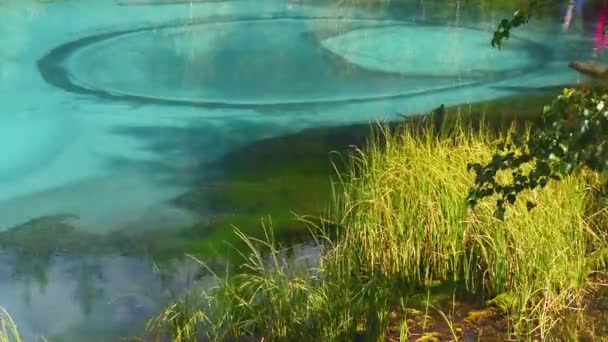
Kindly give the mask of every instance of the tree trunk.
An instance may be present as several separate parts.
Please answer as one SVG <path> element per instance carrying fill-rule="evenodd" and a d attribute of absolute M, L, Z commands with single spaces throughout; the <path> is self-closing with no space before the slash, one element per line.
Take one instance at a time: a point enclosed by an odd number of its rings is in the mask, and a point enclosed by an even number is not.
<path fill-rule="evenodd" d="M 576 61 L 572 61 L 569 66 L 573 69 L 578 71 L 584 74 L 591 76 L 595 78 L 604 78 L 608 77 L 608 68 L 601 64 L 593 61 L 587 62 Z"/>

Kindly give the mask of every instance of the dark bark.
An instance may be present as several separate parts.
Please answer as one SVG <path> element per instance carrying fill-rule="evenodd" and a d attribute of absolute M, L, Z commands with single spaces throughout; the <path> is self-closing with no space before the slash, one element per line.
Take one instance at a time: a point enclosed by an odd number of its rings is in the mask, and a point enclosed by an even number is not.
<path fill-rule="evenodd" d="M 569 66 L 573 69 L 578 71 L 584 74 L 591 76 L 595 78 L 604 78 L 608 77 L 608 68 L 602 64 L 592 61 L 588 62 L 576 61 L 572 61 Z"/>

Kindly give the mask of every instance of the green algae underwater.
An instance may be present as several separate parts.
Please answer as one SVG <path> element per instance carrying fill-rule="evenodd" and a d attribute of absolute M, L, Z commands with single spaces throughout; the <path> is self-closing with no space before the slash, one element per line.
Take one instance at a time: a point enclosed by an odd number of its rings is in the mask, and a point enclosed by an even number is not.
<path fill-rule="evenodd" d="M 229 260 L 236 273 L 218 283 L 224 300 L 213 302 L 218 288 L 206 291 L 205 301 L 188 302 L 215 306 L 209 311 L 235 315 L 234 323 L 228 331 L 234 336 L 266 336 L 255 322 L 270 319 L 277 323 L 266 337 L 280 339 L 296 336 L 304 340 L 322 336 L 336 341 L 345 338 L 398 339 L 435 341 L 468 338 L 494 339 L 551 336 L 557 331 L 569 331 L 578 336 L 600 337 L 606 329 L 601 309 L 604 296 L 588 295 L 600 292 L 584 279 L 577 279 L 580 287 L 558 286 L 556 292 L 585 305 L 585 316 L 593 315 L 592 321 L 568 312 L 567 316 L 583 323 L 569 324 L 567 319 L 560 319 L 560 330 L 555 330 L 553 313 L 527 305 L 538 299 L 537 292 L 543 288 L 523 282 L 504 282 L 509 276 L 474 279 L 469 284 L 454 278 L 454 270 L 439 271 L 445 261 L 435 259 L 435 266 L 419 259 L 406 260 L 409 239 L 382 237 L 381 247 L 356 244 L 366 242 L 379 243 L 371 238 L 376 233 L 372 228 L 366 237 L 356 236 L 344 237 L 343 222 L 316 236 L 324 246 L 319 263 L 332 266 L 323 271 L 341 275 L 335 283 L 319 280 L 331 276 L 316 269 L 284 266 L 285 251 L 295 245 L 314 242 L 310 234 L 311 227 L 325 227 L 337 205 L 335 194 L 340 188 L 339 177 L 347 177 L 351 184 L 370 171 L 357 163 L 370 160 L 358 153 L 373 150 L 369 155 L 382 156 L 390 150 L 384 145 L 394 136 L 375 134 L 379 126 L 370 123 L 346 127 L 310 129 L 297 134 L 263 140 L 228 155 L 216 164 L 224 170 L 224 175 L 175 199 L 175 203 L 203 215 L 209 213 L 210 202 L 212 216 L 192 226 L 165 230 L 148 230 L 130 234 L 118 233 L 101 236 L 81 232 L 69 224 L 70 217 L 61 215 L 38 219 L 0 234 L 0 246 L 19 249 L 22 260 L 45 258 L 54 253 L 115 252 L 146 256 L 160 265 L 165 261 L 188 254 L 206 262 L 219 257 L 214 273 Z M 542 105 L 550 100 L 556 89 L 548 89 L 543 93 L 446 108 L 446 125 L 450 125 L 451 118 L 460 117 L 475 131 L 486 128 L 492 137 L 498 136 L 515 121 L 522 122 L 534 120 Z M 201 326 L 214 326 L 217 340 L 226 327 L 208 317 L 204 324 L 193 315 L 191 321 L 201 325 L 188 326 L 188 319 L 176 325 L 175 317 L 198 312 L 191 307 L 184 311 L 184 302 L 179 301 L 150 325 L 177 340 L 191 340 L 184 333 L 185 328 L 200 333 Z M 284 293 L 275 293 L 274 302 L 265 302 L 264 295 L 256 307 L 248 307 L 229 296 L 239 292 L 244 299 L 258 283 L 244 282 L 253 275 L 269 287 L 281 279 Z M 317 324 L 310 334 L 299 336 L 295 329 L 303 327 L 297 318 L 310 320 L 310 307 L 327 305 L 315 319 L 328 322 L 329 326 Z M 287 316 L 295 316 L 294 321 L 288 322 L 263 310 L 271 307 L 283 307 Z M 371 186 L 368 192 L 360 191 L 368 182 L 344 192 L 352 195 L 365 196 L 382 187 L 380 183 Z M 512 294 L 508 288 L 530 285 L 529 297 L 523 299 Z M 414 138 L 409 152 L 396 149 L 399 155 L 413 156 L 414 150 L 423 151 Z M 419 273 L 404 277 L 412 260 L 417 260 Z M 515 264 L 522 265 L 521 259 L 502 259 L 497 255 L 492 258 L 479 252 L 487 260 L 515 260 Z M 404 120 L 412 125 L 426 120 L 421 116 Z M 429 175 L 440 161 L 421 171 Z M 355 277 L 345 276 L 344 269 L 352 268 L 351 261 Z M 449 237 L 440 239 L 433 245 L 440 246 L 443 241 L 456 241 Z M 389 131 L 394 133 L 401 123 L 390 124 Z M 232 312 L 232 307 L 244 306 L 245 312 Z M 447 217 L 439 217 L 435 225 L 442 226 Z M 598 242 L 582 239 L 586 248 Z M 580 222 L 581 212 L 576 211 L 572 219 Z M 248 250 L 258 257 L 252 265 Z M 416 220 L 425 222 L 427 209 Z M 448 144 L 443 152 L 450 154 L 449 149 L 459 147 Z M 430 201 L 438 195 L 433 191 L 427 194 Z M 306 298 L 304 307 L 294 302 Z M 335 301 L 332 306 L 318 298 Z M 534 223 L 527 218 L 521 227 Z M 381 264 L 380 274 L 372 268 Z M 533 270 L 526 277 L 538 277 Z M 311 293 L 319 297 L 311 303 Z M 454 191 L 450 197 L 458 197 L 459 191 Z M 488 122 L 481 129 L 477 122 Z M 45 243 L 40 245 L 42 229 Z M 584 287 L 585 294 L 574 291 Z M 267 265 L 267 257 L 276 262 Z M 367 228 L 378 225 L 370 221 Z M 378 314 L 369 316 L 370 309 Z M 276 288 L 266 288 L 269 294 Z M 384 204 L 391 207 L 392 199 Z M 452 173 L 466 172 L 466 168 Z M 357 250 L 359 255 L 348 255 Z M 564 299 L 558 295 L 555 302 Z M 164 330 L 173 324 L 173 330 Z"/>
<path fill-rule="evenodd" d="M 406 340 L 429 341 L 452 340 L 553 340 L 564 336 L 597 339 L 606 329 L 594 303 L 602 303 L 600 292 L 607 245 L 603 228 L 607 219 L 605 208 L 592 194 L 603 178 L 593 173 L 583 173 L 559 185 L 527 194 L 542 204 L 532 212 L 520 205 L 512 209 L 506 222 L 497 221 L 492 214 L 492 202 L 472 212 L 462 200 L 472 180 L 465 166 L 470 160 L 490 156 L 495 142 L 516 121 L 528 123 L 551 96 L 540 94 L 523 98 L 510 98 L 467 106 L 448 108 L 440 132 L 434 131 L 433 120 L 417 117 L 402 126 L 360 126 L 361 133 L 354 135 L 368 142 L 359 148 L 350 147 L 343 168 L 338 167 L 326 220 L 308 223 L 318 229 L 311 237 L 322 252 L 317 266 L 294 264 L 286 257 L 289 244 L 280 243 L 281 228 L 267 225 L 260 230 L 264 235 L 250 235 L 250 231 L 240 229 L 236 234 L 245 246 L 239 250 L 245 261 L 238 272 L 226 277 L 217 276 L 217 286 L 166 308 L 149 326 L 149 332 L 166 334 L 176 341 L 190 341 L 202 336 L 215 340 L 230 338 L 261 338 L 273 340 Z M 512 106 L 524 102 L 529 106 Z"/>
<path fill-rule="evenodd" d="M 373 123 L 346 126 L 308 129 L 298 133 L 263 140 L 239 149 L 216 161 L 210 166 L 222 171 L 215 179 L 205 179 L 200 186 L 173 199 L 175 204 L 200 215 L 201 219 L 193 225 L 158 229 L 150 226 L 140 230 L 118 231 L 105 235 L 100 235 L 82 231 L 77 228 L 77 217 L 70 214 L 58 214 L 34 219 L 0 233 L 0 247 L 16 250 L 25 257 L 48 257 L 55 253 L 70 254 L 86 252 L 108 253 L 113 252 L 130 255 L 145 255 L 157 261 L 183 256 L 184 252 L 201 257 L 230 257 L 240 240 L 233 232 L 235 227 L 251 237 L 263 238 L 262 220 L 271 220 L 277 241 L 292 243 L 309 241 L 309 232 L 302 218 L 318 219 L 328 212 L 332 193 L 331 181 L 347 167 L 349 154 L 356 148 L 364 148 L 375 127 Z M 507 127 L 515 120 L 521 121 L 532 120 L 538 115 L 538 108 L 551 99 L 555 89 L 551 88 L 537 94 L 511 97 L 489 101 L 446 108 L 447 120 L 454 114 L 467 116 L 472 123 L 487 117 L 488 124 L 498 131 Z M 415 116 L 404 119 L 414 122 L 425 116 Z"/>

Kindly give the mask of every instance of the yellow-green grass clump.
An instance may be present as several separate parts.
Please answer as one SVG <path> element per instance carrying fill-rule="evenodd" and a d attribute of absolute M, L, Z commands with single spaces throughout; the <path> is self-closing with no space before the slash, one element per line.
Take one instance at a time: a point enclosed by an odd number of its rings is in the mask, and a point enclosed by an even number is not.
<path fill-rule="evenodd" d="M 21 338 L 19 332 L 15 323 L 9 314 L 4 308 L 0 307 L 0 342 L 21 342 Z"/>
<path fill-rule="evenodd" d="M 414 133 L 408 126 L 389 133 L 385 128 L 366 151 L 358 151 L 336 194 L 335 215 L 341 228 L 336 254 L 346 260 L 357 261 L 349 266 L 356 273 L 367 277 L 371 275 L 398 279 L 410 285 L 427 286 L 439 282 L 463 283 L 469 292 L 489 298 L 501 295 L 504 309 L 516 319 L 512 322 L 517 333 L 546 335 L 556 322 L 562 309 L 577 305 L 583 292 L 589 284 L 590 275 L 604 266 L 605 238 L 593 222 L 606 222 L 597 218 L 605 215 L 603 210 L 597 212 L 597 203 L 591 187 L 598 187 L 601 181 L 598 175 L 583 172 L 540 190 L 528 191 L 508 210 L 506 221 L 494 218 L 495 202 L 490 200 L 484 202 L 473 211 L 468 208 L 465 198 L 475 176 L 467 170 L 467 163 L 490 160 L 495 147 L 488 131 L 482 128 L 477 134 L 457 123 L 437 134 L 430 128 Z M 526 208 L 527 199 L 539 205 L 531 211 Z"/>
<path fill-rule="evenodd" d="M 240 274 L 217 278 L 217 286 L 204 292 L 204 296 L 172 306 L 149 325 L 152 330 L 170 328 L 164 332 L 181 341 L 193 340 L 203 335 L 220 340 L 232 337 L 264 337 L 270 340 L 347 340 L 362 334 L 373 340 L 385 340 L 389 337 L 409 338 L 406 324 L 394 333 L 396 311 L 406 312 L 411 298 L 420 292 L 427 293 L 427 310 L 430 306 L 430 288 L 438 284 L 456 286 L 477 297 L 485 299 L 508 315 L 511 331 L 519 338 L 547 338 L 555 334 L 554 328 L 567 309 L 580 307 L 583 293 L 592 286 L 594 272 L 604 270 L 605 238 L 601 229 L 605 214 L 592 188 L 600 186 L 601 177 L 587 171 L 541 189 L 524 193 L 508 211 L 506 221 L 494 219 L 495 201 L 484 201 L 474 211 L 467 207 L 466 196 L 475 176 L 466 169 L 468 163 L 489 160 L 494 150 L 495 136 L 482 126 L 474 129 L 455 120 L 440 132 L 434 132 L 434 125 L 406 125 L 395 130 L 381 128 L 363 151 L 353 150 L 347 171 L 338 174 L 330 216 L 331 227 L 314 237 L 323 250 L 319 265 L 313 269 L 287 263 L 285 251 L 277 247 L 270 233 L 265 241 L 241 236 L 250 249 Z M 528 199 L 539 204 L 530 212 L 525 205 Z"/>

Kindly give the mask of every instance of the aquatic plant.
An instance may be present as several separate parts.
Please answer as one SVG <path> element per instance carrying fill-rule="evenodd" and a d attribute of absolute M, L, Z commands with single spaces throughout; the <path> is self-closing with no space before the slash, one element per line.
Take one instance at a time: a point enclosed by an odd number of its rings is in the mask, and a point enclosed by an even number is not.
<path fill-rule="evenodd" d="M 318 271 L 288 262 L 288 251 L 277 244 L 271 229 L 264 228 L 265 238 L 259 239 L 247 236 L 238 231 L 235 232 L 248 248 L 242 255 L 245 261 L 237 274 L 222 276 L 218 275 L 200 260 L 202 267 L 215 276 L 216 284 L 213 288 L 203 291 L 200 296 L 190 294 L 181 301 L 170 305 L 158 316 L 149 322 L 147 331 L 154 335 L 168 335 L 173 341 L 193 341 L 202 336 L 206 336 L 214 340 L 221 341 L 231 338 L 264 336 L 270 339 L 289 337 L 301 340 L 313 340 L 318 328 L 311 319 L 318 318 L 322 312 L 329 312 L 330 301 L 323 284 L 329 284 L 320 280 Z M 324 334 L 332 334 L 330 330 Z"/>
<path fill-rule="evenodd" d="M 21 342 L 21 338 L 19 332 L 15 323 L 9 314 L 4 308 L 0 307 L 0 342 Z"/>
<path fill-rule="evenodd" d="M 342 258 L 356 261 L 356 273 L 399 279 L 411 286 L 427 287 L 436 281 L 463 284 L 469 292 L 488 298 L 504 293 L 512 293 L 515 297 L 510 312 L 518 322 L 514 327 L 518 333 L 548 333 L 560 310 L 576 302 L 588 284 L 587 275 L 603 267 L 606 244 L 599 222 L 605 222 L 606 210 L 595 206 L 592 188 L 601 185 L 601 176 L 591 172 L 579 174 L 557 186 L 548 186 L 546 191 L 530 191 L 522 195 L 525 199 L 540 203 L 533 213 L 529 213 L 524 203 L 518 203 L 508 210 L 509 220 L 503 223 L 492 216 L 493 204 L 483 200 L 474 210 L 468 210 L 466 204 L 459 195 L 466 193 L 472 175 L 465 170 L 470 160 L 489 158 L 494 145 L 487 130 L 474 135 L 471 130 L 457 124 L 437 134 L 427 130 L 416 136 L 407 128 L 382 134 L 389 137 L 384 144 L 372 143 L 368 151 L 358 151 L 338 197 L 338 214 L 342 212 L 340 245 Z M 540 322 L 540 317 L 546 318 L 546 322 Z"/>
<path fill-rule="evenodd" d="M 287 251 L 277 244 L 271 232 L 267 231 L 265 240 L 238 234 L 248 247 L 240 273 L 217 277 L 216 286 L 172 306 L 149 324 L 150 334 L 167 334 L 180 341 L 192 340 L 201 336 L 221 340 L 231 337 L 263 337 L 273 340 L 288 338 L 300 340 L 343 340 L 363 335 L 367 340 L 383 340 L 417 330 L 435 336 L 426 322 L 436 304 L 430 291 L 440 285 L 480 298 L 494 300 L 487 303 L 507 315 L 508 331 L 522 338 L 545 338 L 551 336 L 564 311 L 580 307 L 583 293 L 594 284 L 588 275 L 604 268 L 606 243 L 599 226 L 605 222 L 606 210 L 597 211 L 589 187 L 598 185 L 601 177 L 591 172 L 577 174 L 561 183 L 548 185 L 545 191 L 532 190 L 522 196 L 539 201 L 533 214 L 520 202 L 507 209 L 511 220 L 501 221 L 493 217 L 494 204 L 483 201 L 472 211 L 463 199 L 474 176 L 465 169 L 472 160 L 492 156 L 494 137 L 487 128 L 474 129 L 457 121 L 436 131 L 433 125 L 404 126 L 397 129 L 380 128 L 365 150 L 352 150 L 348 172 L 338 173 L 334 188 L 333 210 L 328 220 L 315 231 L 312 238 L 323 251 L 318 267 L 304 267 L 288 262 Z M 427 294 L 425 309 L 415 327 L 400 319 L 421 292 Z M 439 318 L 448 323 L 450 337 L 459 331 L 451 319 Z"/>

